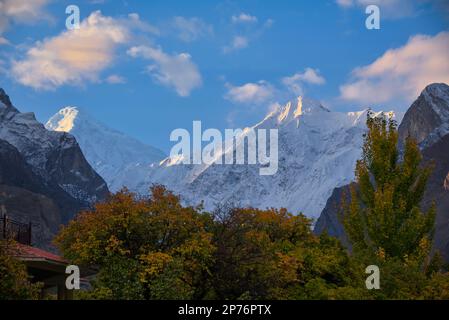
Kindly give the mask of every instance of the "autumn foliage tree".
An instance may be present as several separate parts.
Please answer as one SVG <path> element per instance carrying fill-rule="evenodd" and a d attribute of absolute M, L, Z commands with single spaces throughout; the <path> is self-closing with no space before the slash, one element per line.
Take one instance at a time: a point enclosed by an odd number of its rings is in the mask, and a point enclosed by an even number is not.
<path fill-rule="evenodd" d="M 156 186 L 151 189 L 151 196 L 147 198 L 139 198 L 134 194 L 125 190 L 114 195 L 106 202 L 97 204 L 93 211 L 84 212 L 62 229 L 55 242 L 67 258 L 77 264 L 98 266 L 99 270 L 92 298 L 125 299 L 181 299 L 200 298 L 203 293 L 201 284 L 208 273 L 213 254 L 212 235 L 207 230 L 207 224 L 211 223 L 210 215 L 200 214 L 198 208 L 181 206 L 179 197 L 160 186 Z"/>
<path fill-rule="evenodd" d="M 14 257 L 14 253 L 16 246 L 13 241 L 0 240 L 0 300 L 21 300 L 38 299 L 40 294 L 41 284 L 37 283 L 31 283 L 25 264 Z"/>
<path fill-rule="evenodd" d="M 318 237 L 313 234 L 311 227 L 312 221 L 301 214 L 293 215 L 285 209 L 269 209 L 263 210 L 251 208 L 240 208 L 223 206 L 216 209 L 214 216 L 214 242 L 216 246 L 215 261 L 212 271 L 213 297 L 223 299 L 319 299 L 337 296 L 333 289 L 349 285 L 352 279 L 349 269 L 349 258 L 346 251 L 336 239 L 325 236 Z"/>
<path fill-rule="evenodd" d="M 297 283 L 300 261 L 289 255 L 299 242 L 305 243 L 311 241 L 313 237 L 310 231 L 310 221 L 302 215 L 296 216 L 291 215 L 284 209 L 279 211 L 274 209 L 264 210 L 249 208 L 236 208 L 223 206 L 215 210 L 214 241 L 216 245 L 215 262 L 213 269 L 214 292 L 217 298 L 223 299 L 230 298 L 236 299 L 241 298 L 255 298 L 272 297 L 281 293 L 278 288 Z"/>
<path fill-rule="evenodd" d="M 75 264 L 95 266 L 98 270 L 93 290 L 83 294 L 80 298 L 95 299 L 283 299 L 329 298 L 339 296 L 331 290 L 351 285 L 352 279 L 349 269 L 350 260 L 345 249 L 337 240 L 326 236 L 318 237 L 311 232 L 311 220 L 301 214 L 293 215 L 286 210 L 225 207 L 219 207 L 212 215 L 198 208 L 182 206 L 179 198 L 161 186 L 154 186 L 148 199 L 124 190 L 112 196 L 109 200 L 96 206 L 94 210 L 82 213 L 59 233 L 55 241 L 65 256 Z"/>
<path fill-rule="evenodd" d="M 429 259 L 435 209 L 423 213 L 419 205 L 430 170 L 429 166 L 422 166 L 418 147 L 411 139 L 407 140 L 402 159 L 397 149 L 397 133 L 394 121 L 369 117 L 363 157 L 356 166 L 358 188 L 352 189 L 352 200 L 345 205 L 345 226 L 353 251 L 344 247 L 337 239 L 324 234 L 317 236 L 312 232 L 312 220 L 300 213 L 295 215 L 284 209 L 271 209 L 241 208 L 230 205 L 219 206 L 210 214 L 200 207 L 183 206 L 179 197 L 161 186 L 152 186 L 149 196 L 139 196 L 126 190 L 116 193 L 103 203 L 97 204 L 94 210 L 81 213 L 60 232 L 55 241 L 66 258 L 79 265 L 87 265 L 99 269 L 92 290 L 81 294 L 79 298 L 94 299 L 398 299 L 449 298 L 449 277 L 442 271 L 438 259 Z M 381 268 L 382 290 L 367 290 L 365 268 L 373 263 Z"/>

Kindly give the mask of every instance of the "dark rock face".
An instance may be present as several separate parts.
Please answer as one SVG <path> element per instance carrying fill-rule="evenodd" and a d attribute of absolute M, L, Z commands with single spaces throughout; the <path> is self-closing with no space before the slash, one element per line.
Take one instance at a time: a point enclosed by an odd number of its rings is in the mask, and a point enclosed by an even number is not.
<path fill-rule="evenodd" d="M 61 221 L 61 208 L 65 208 L 70 205 L 70 201 L 72 206 L 76 204 L 62 189 L 58 190 L 53 190 L 42 182 L 40 177 L 33 173 L 32 169 L 25 161 L 18 150 L 4 140 L 0 140 L 0 214 L 5 214 L 17 221 L 24 223 L 32 222 L 33 226 L 32 239 L 32 243 L 42 247 L 48 248 L 52 238 L 57 231 Z M 61 201 L 69 201 L 66 205 L 60 206 L 51 198 L 57 195 Z"/>
<path fill-rule="evenodd" d="M 398 129 L 399 133 L 399 139 L 401 145 L 408 136 L 414 138 L 422 148 L 428 147 L 449 133 L 449 86 L 445 84 L 431 84 L 425 88 L 416 101 L 414 102 L 406 113 Z"/>
<path fill-rule="evenodd" d="M 62 142 L 65 147 L 53 149 L 48 154 L 48 158 L 45 167 L 51 181 L 55 181 L 61 188 L 80 203 L 82 207 L 87 207 L 96 202 L 105 199 L 109 193 L 105 182 L 93 169 L 88 163 L 84 157 L 77 143 L 66 144 Z M 67 215 L 63 215 L 63 222 L 66 222 L 72 218 L 74 214 L 70 213 Z M 66 134 L 63 134 L 62 139 L 66 139 Z M 70 139 L 74 139 L 71 135 Z"/>
<path fill-rule="evenodd" d="M 88 163 L 74 137 L 68 133 L 51 131 L 46 130 L 43 124 L 39 123 L 33 113 L 21 113 L 11 105 L 8 97 L 4 93 L 0 105 L 0 139 L 7 141 L 18 150 L 35 173 L 40 176 L 49 184 L 55 184 L 59 186 L 73 197 L 87 206 L 106 197 L 109 191 L 105 182 L 92 168 Z M 66 221 L 72 217 L 67 214 L 62 220 Z"/>
<path fill-rule="evenodd" d="M 1 87 L 0 89 L 0 102 L 1 102 L 7 106 L 10 107 L 12 107 L 12 104 L 9 97 L 6 93 Z"/>
<path fill-rule="evenodd" d="M 449 261 L 449 189 L 447 188 L 449 172 L 449 135 L 447 135 L 439 141 L 423 151 L 423 156 L 425 161 L 431 161 L 436 165 L 433 172 L 429 179 L 425 195 L 424 194 L 423 204 L 424 208 L 428 208 L 434 201 L 437 209 L 437 213 L 435 227 L 434 247 L 442 253 L 446 261 Z"/>
<path fill-rule="evenodd" d="M 350 189 L 351 185 L 347 185 L 337 188 L 335 188 L 331 196 L 327 201 L 326 205 L 321 214 L 315 226 L 314 231 L 316 234 L 320 234 L 326 231 L 328 235 L 336 237 L 340 239 L 345 245 L 348 243 L 345 234 L 343 226 L 340 220 L 341 214 L 341 207 L 343 200 L 350 201 Z"/>
<path fill-rule="evenodd" d="M 50 241 L 59 228 L 60 224 L 68 222 L 80 210 L 89 208 L 96 202 L 105 199 L 109 193 L 105 182 L 91 167 L 84 157 L 74 137 L 67 133 L 51 132 L 46 130 L 42 124 L 37 121 L 32 113 L 21 113 L 12 105 L 8 96 L 0 88 L 0 208 L 1 212 L 19 221 L 33 224 L 33 240 L 36 245 L 48 248 Z"/>
<path fill-rule="evenodd" d="M 434 161 L 435 167 L 429 179 L 422 203 L 424 209 L 428 208 L 434 201 L 437 208 L 437 215 L 435 225 L 434 249 L 438 249 L 449 262 L 449 132 L 444 134 L 449 126 L 449 109 L 449 86 L 442 84 L 434 84 L 427 87 L 407 112 L 399 128 L 399 138 L 403 141 L 409 136 L 417 139 L 422 148 L 424 162 Z M 335 189 L 326 206 L 316 224 L 314 232 L 319 234 L 326 230 L 329 234 L 341 239 L 345 244 L 347 241 L 343 227 L 338 217 L 340 210 L 343 191 L 347 194 L 348 186 Z"/>

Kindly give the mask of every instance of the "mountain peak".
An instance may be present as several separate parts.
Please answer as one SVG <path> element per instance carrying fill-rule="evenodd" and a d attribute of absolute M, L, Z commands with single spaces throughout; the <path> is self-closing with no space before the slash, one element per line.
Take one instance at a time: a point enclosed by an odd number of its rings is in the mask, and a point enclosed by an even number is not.
<path fill-rule="evenodd" d="M 72 131 L 75 125 L 75 121 L 79 114 L 79 109 L 73 106 L 69 106 L 63 108 L 56 113 L 46 124 L 46 128 L 50 130 L 64 132 L 68 132 Z"/>
<path fill-rule="evenodd" d="M 300 116 L 307 115 L 316 114 L 322 112 L 330 112 L 327 108 L 323 107 L 319 101 L 299 96 L 297 98 L 288 102 L 284 106 L 278 105 L 276 106 L 275 110 L 270 113 L 266 118 L 276 118 L 278 123 L 284 123 L 299 118 Z"/>
<path fill-rule="evenodd" d="M 127 166 L 133 166 L 148 165 L 153 163 L 157 163 L 167 156 L 161 150 L 143 143 L 140 141 L 110 127 L 96 119 L 83 109 L 72 106 L 68 106 L 61 109 L 48 120 L 45 126 L 48 130 L 70 132 L 77 140 L 82 149 L 85 156 L 88 161 L 92 166 L 109 184 L 112 191 L 118 191 L 123 185 L 114 185 L 115 179 L 119 173 L 125 171 Z"/>
<path fill-rule="evenodd" d="M 423 91 L 423 93 L 435 95 L 445 95 L 449 94 L 449 85 L 448 85 L 445 83 L 433 83 L 426 86 L 426 87 Z"/>
<path fill-rule="evenodd" d="M 437 114 L 444 117 L 448 118 L 442 120 L 449 120 L 449 86 L 444 83 L 434 83 L 427 86 L 423 91 L 421 95 L 428 103 Z"/>
<path fill-rule="evenodd" d="M 8 107 L 12 107 L 12 104 L 9 97 L 4 90 L 5 89 L 0 88 L 0 102 L 1 102 L 7 106 Z"/>
<path fill-rule="evenodd" d="M 442 83 L 435 83 L 427 86 L 418 98 L 407 111 L 399 128 L 399 136 L 402 143 L 409 136 L 413 137 L 423 148 L 428 147 L 436 142 L 444 136 L 449 133 L 449 85 Z"/>

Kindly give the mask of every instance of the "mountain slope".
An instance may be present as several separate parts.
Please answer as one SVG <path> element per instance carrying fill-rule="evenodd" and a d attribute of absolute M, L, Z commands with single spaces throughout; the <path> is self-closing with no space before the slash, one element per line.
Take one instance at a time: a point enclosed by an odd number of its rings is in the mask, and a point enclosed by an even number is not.
<path fill-rule="evenodd" d="M 249 165 L 213 165 L 203 171 L 179 193 L 193 203 L 204 199 L 206 208 L 212 208 L 215 204 L 229 201 L 242 206 L 250 206 L 262 208 L 271 207 L 286 207 L 295 214 L 302 212 L 311 217 L 317 217 L 334 187 L 346 184 L 353 178 L 353 166 L 360 153 L 364 124 L 365 112 L 344 114 L 346 113 L 331 112 L 323 107 L 318 102 L 300 97 L 271 113 L 253 129 L 278 129 L 279 142 L 278 147 L 279 162 L 277 174 L 270 176 L 259 176 L 259 166 Z"/>
<path fill-rule="evenodd" d="M 112 191 L 116 191 L 123 186 L 122 181 L 115 179 L 119 174 L 125 171 L 127 167 L 132 167 L 144 164 L 150 164 L 162 160 L 165 156 L 163 152 L 153 147 L 144 144 L 137 140 L 127 136 L 125 134 L 109 128 L 92 118 L 85 112 L 75 107 L 67 107 L 62 109 L 51 118 L 48 121 L 45 126 L 48 130 L 59 132 L 67 132 L 75 136 L 87 160 L 92 166 L 107 182 L 109 187 Z"/>
<path fill-rule="evenodd" d="M 57 186 L 47 186 L 40 177 L 36 175 L 17 149 L 5 141 L 0 139 L 0 214 L 5 214 L 17 221 L 24 223 L 33 222 L 32 243 L 42 247 L 48 247 L 48 246 L 61 223 L 62 211 L 72 208 L 77 206 L 76 200 L 72 198 L 60 188 Z M 59 199 L 59 205 L 54 199 Z"/>
<path fill-rule="evenodd" d="M 60 223 L 66 223 L 79 211 L 89 207 L 97 201 L 104 200 L 108 196 L 109 191 L 103 179 L 93 170 L 84 157 L 78 144 L 72 135 L 65 133 L 49 131 L 42 124 L 37 121 L 32 113 L 20 113 L 13 105 L 3 89 L 0 89 L 0 144 L 1 176 L 3 209 L 4 213 L 20 220 L 27 220 L 46 228 L 39 237 L 38 245 L 47 245 L 51 237 L 50 233 L 54 234 L 58 228 Z"/>

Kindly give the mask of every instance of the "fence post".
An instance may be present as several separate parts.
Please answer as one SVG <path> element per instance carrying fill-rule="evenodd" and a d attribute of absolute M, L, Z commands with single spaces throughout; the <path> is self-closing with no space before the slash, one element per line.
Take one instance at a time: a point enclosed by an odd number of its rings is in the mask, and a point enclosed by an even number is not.
<path fill-rule="evenodd" d="M 5 213 L 3 216 L 3 237 L 6 241 L 7 237 L 6 231 L 7 223 L 7 217 Z"/>
<path fill-rule="evenodd" d="M 31 246 L 32 242 L 32 224 L 33 223 L 29 222 L 28 229 L 28 245 Z"/>

